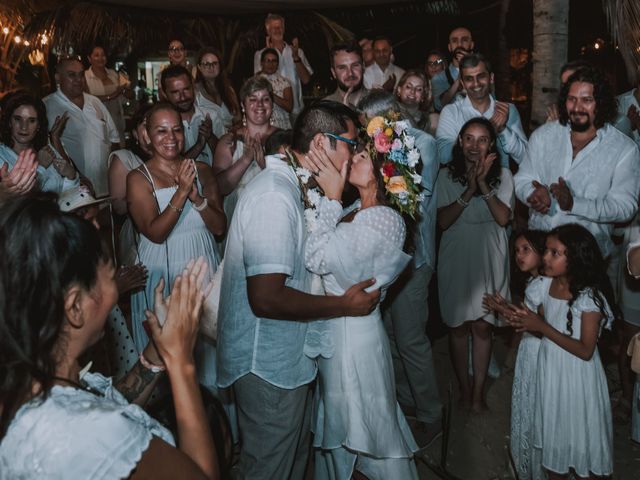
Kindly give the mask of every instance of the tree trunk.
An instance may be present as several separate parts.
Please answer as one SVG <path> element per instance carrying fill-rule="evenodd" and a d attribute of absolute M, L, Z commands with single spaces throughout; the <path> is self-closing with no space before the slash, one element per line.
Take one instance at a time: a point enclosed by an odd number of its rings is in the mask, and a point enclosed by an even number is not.
<path fill-rule="evenodd" d="M 546 118 L 546 111 L 548 106 L 556 101 L 560 85 L 559 75 L 561 67 L 567 61 L 569 0 L 533 0 L 533 49 L 532 104 L 531 125 L 532 129 L 544 123 Z"/>
<path fill-rule="evenodd" d="M 506 101 L 511 101 L 511 95 L 510 54 L 505 31 L 507 14 L 509 9 L 510 0 L 501 0 L 500 4 L 499 21 L 499 27 L 498 60 L 495 78 L 496 96 L 499 100 Z"/>

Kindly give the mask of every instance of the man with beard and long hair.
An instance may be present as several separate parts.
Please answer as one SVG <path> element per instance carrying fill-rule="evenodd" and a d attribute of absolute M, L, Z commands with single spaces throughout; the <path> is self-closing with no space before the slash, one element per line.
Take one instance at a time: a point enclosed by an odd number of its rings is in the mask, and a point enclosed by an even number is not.
<path fill-rule="evenodd" d="M 369 91 L 363 86 L 363 76 L 364 66 L 361 47 L 356 41 L 351 42 L 335 44 L 330 51 L 331 73 L 337 84 L 336 90 L 330 95 L 324 98 L 344 104 L 355 110 L 358 103 Z"/>
<path fill-rule="evenodd" d="M 459 77 L 459 66 L 460 62 L 465 55 L 473 52 L 474 44 L 471 32 L 466 27 L 459 27 L 452 30 L 449 35 L 448 50 L 451 55 L 451 60 L 447 68 L 435 75 L 431 80 L 434 99 L 434 106 L 438 112 L 446 105 L 453 101 L 458 93 L 464 88 Z"/>
<path fill-rule="evenodd" d="M 580 223 L 594 235 L 605 258 L 611 255 L 613 247 L 611 233 L 614 223 L 629 221 L 637 212 L 640 189 L 640 154 L 637 146 L 632 140 L 611 125 L 616 117 L 616 101 L 610 86 L 600 71 L 590 66 L 575 71 L 563 86 L 558 101 L 559 119 L 541 126 L 532 134 L 523 160 L 515 177 L 515 188 L 517 197 L 529 206 L 529 228 L 548 231 L 557 226 L 569 223 Z"/>
<path fill-rule="evenodd" d="M 211 166 L 213 162 L 213 156 L 218 140 L 225 132 L 224 125 L 218 113 L 212 110 L 205 110 L 195 104 L 195 94 L 193 82 L 193 78 L 188 70 L 181 65 L 171 65 L 161 72 L 161 88 L 164 93 L 164 98 L 179 111 L 184 129 L 185 143 L 185 158 L 189 158 L 206 163 Z"/>

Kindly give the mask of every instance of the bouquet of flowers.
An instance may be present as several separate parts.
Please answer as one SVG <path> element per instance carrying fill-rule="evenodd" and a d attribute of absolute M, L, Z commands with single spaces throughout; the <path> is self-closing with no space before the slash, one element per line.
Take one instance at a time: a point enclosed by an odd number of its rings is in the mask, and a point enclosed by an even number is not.
<path fill-rule="evenodd" d="M 420 153 L 414 144 L 416 139 L 408 133 L 409 122 L 400 119 L 400 115 L 395 112 L 390 112 L 382 116 L 376 116 L 369 120 L 366 129 L 369 140 L 367 148 L 372 159 L 378 158 L 382 160 L 381 171 L 385 185 L 387 197 L 391 203 L 402 213 L 414 218 L 419 205 L 423 198 L 421 182 L 423 178 L 415 171 L 420 159 Z"/>

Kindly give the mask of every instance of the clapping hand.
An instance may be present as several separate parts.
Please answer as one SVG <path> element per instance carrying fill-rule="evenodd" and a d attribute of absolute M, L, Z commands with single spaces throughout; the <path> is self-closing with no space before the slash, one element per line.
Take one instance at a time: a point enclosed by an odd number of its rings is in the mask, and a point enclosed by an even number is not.
<path fill-rule="evenodd" d="M 381 88 L 389 92 L 393 92 L 396 82 L 396 78 L 395 74 L 393 74 L 389 76 L 389 77 L 384 83 Z"/>
<path fill-rule="evenodd" d="M 60 145 L 61 147 L 61 137 L 64 130 L 69 119 L 68 111 L 65 111 L 62 115 L 55 118 L 54 123 L 50 130 L 50 134 L 51 142 L 57 150 Z"/>
<path fill-rule="evenodd" d="M 5 162 L 0 169 L 0 183 L 5 187 L 8 192 L 20 195 L 28 193 L 35 186 L 37 177 L 37 168 L 38 164 L 35 152 L 30 148 L 19 153 L 16 163 L 10 172 L 9 167 Z"/>
<path fill-rule="evenodd" d="M 484 156 L 484 158 L 479 161 L 476 170 L 476 176 L 478 188 L 488 189 L 488 186 L 486 184 L 486 178 L 488 173 L 497 157 L 496 153 L 490 153 Z"/>
<path fill-rule="evenodd" d="M 522 303 L 520 306 L 511 305 L 512 311 L 510 315 L 505 316 L 507 323 L 511 326 L 518 332 L 540 332 L 546 321 L 539 315 L 531 310 Z"/>
<path fill-rule="evenodd" d="M 148 270 L 143 264 L 139 263 L 140 264 L 125 266 L 121 266 L 116 273 L 116 283 L 119 295 L 131 291 L 137 290 L 145 287 L 148 275 Z"/>
<path fill-rule="evenodd" d="M 526 200 L 530 207 L 542 214 L 546 214 L 549 210 L 551 203 L 551 198 L 548 190 L 545 186 L 534 180 L 532 183 L 534 190 L 533 192 Z"/>
<path fill-rule="evenodd" d="M 572 194 L 565 180 L 560 176 L 557 183 L 551 184 L 549 189 L 551 193 L 556 199 L 560 208 L 565 211 L 571 211 L 573 204 L 573 199 Z"/>
<path fill-rule="evenodd" d="M 197 194 L 197 188 L 195 184 L 196 168 L 194 161 L 191 159 L 183 159 L 180 164 L 177 176 L 174 180 L 178 185 L 178 190 L 186 192 L 189 197 Z"/>
<path fill-rule="evenodd" d="M 512 315 L 515 311 L 515 307 L 511 304 L 498 293 L 497 292 L 493 294 L 486 293 L 483 297 L 483 306 L 489 311 L 495 311 L 500 315 L 506 318 Z"/>
<path fill-rule="evenodd" d="M 295 61 L 300 60 L 299 53 L 299 41 L 297 37 L 296 37 L 292 39 L 291 47 L 292 51 L 292 57 Z"/>
<path fill-rule="evenodd" d="M 498 133 L 502 132 L 505 128 L 508 120 L 509 114 L 509 104 L 501 101 L 495 101 L 494 112 L 490 120 L 493 125 Z"/>
<path fill-rule="evenodd" d="M 305 158 L 308 162 L 312 170 L 312 174 L 327 198 L 334 200 L 340 201 L 341 199 L 347 177 L 348 167 L 348 162 L 345 161 L 340 171 L 335 167 L 325 150 L 312 144 L 310 149 Z M 369 155 L 365 151 L 357 155 Z"/>
<path fill-rule="evenodd" d="M 205 118 L 200 124 L 198 128 L 198 134 L 201 139 L 206 142 L 214 136 L 212 130 L 212 120 L 209 114 L 206 114 Z"/>

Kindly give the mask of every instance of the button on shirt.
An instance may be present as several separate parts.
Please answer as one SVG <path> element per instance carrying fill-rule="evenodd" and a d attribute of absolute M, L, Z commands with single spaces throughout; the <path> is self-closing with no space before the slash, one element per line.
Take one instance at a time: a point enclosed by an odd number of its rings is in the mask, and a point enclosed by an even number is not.
<path fill-rule="evenodd" d="M 103 196 L 108 194 L 108 159 L 113 143 L 119 143 L 120 139 L 117 129 L 112 118 L 107 109 L 97 97 L 84 93 L 84 104 L 82 109 L 68 99 L 61 91 L 57 90 L 43 99 L 46 108 L 49 125 L 53 125 L 56 118 L 68 112 L 69 119 L 62 134 L 61 139 L 63 146 L 81 173 L 91 181 L 95 189 L 96 196 Z"/>
<path fill-rule="evenodd" d="M 437 73 L 431 80 L 431 85 L 435 108 L 438 112 L 442 110 L 443 106 L 440 99 L 441 95 L 449 89 L 451 85 L 449 82 L 446 72 L 444 70 Z M 459 69 L 452 62 L 447 66 L 452 79 L 455 80 L 459 77 Z"/>
<path fill-rule="evenodd" d="M 564 126 L 556 121 L 540 126 L 531 136 L 525 156 L 514 179 L 517 197 L 523 202 L 535 191 L 531 183 L 535 180 L 546 186 L 557 183 L 559 177 L 563 177 L 570 188 L 573 198 L 573 206 L 570 212 L 561 210 L 553 197 L 550 210 L 546 215 L 530 209 L 529 228 L 548 231 L 557 226 L 569 223 L 580 223 L 595 236 L 604 257 L 610 255 L 613 245 L 610 237 L 614 222 L 629 221 L 637 211 L 640 191 L 640 154 L 634 142 L 609 124 L 597 130 L 597 136 L 573 158 L 569 126 Z"/>
<path fill-rule="evenodd" d="M 212 121 L 212 130 L 215 136 L 219 138 L 225 133 L 225 128 L 216 112 L 212 111 L 208 111 L 194 104 L 195 111 L 190 121 L 182 120 L 184 131 L 185 140 L 184 151 L 186 151 L 198 142 L 199 128 L 201 124 L 205 119 L 208 113 Z M 201 161 L 211 166 L 213 162 L 213 154 L 208 144 L 205 144 L 204 148 L 195 160 Z"/>
<path fill-rule="evenodd" d="M 490 99 L 490 106 L 484 113 L 480 113 L 473 105 L 468 97 L 459 96 L 454 102 L 444 107 L 440 115 L 436 134 L 440 163 L 445 164 L 451 160 L 452 149 L 458 137 L 461 127 L 469 120 L 476 117 L 483 117 L 488 120 L 493 116 L 496 102 L 492 95 Z M 509 104 L 509 115 L 504 130 L 498 134 L 497 145 L 502 167 L 509 168 L 509 155 L 519 164 L 523 159 L 527 145 L 527 139 L 523 130 L 519 114 L 514 104 Z"/>
<path fill-rule="evenodd" d="M 247 277 L 264 274 L 286 274 L 286 286 L 310 294 L 313 275 L 306 270 L 303 251 L 306 233 L 303 205 L 297 177 L 286 161 L 277 156 L 267 156 L 265 169 L 248 186 L 237 204 L 228 235 L 219 307 L 217 351 L 218 383 L 219 387 L 226 387 L 250 372 L 279 388 L 292 389 L 312 381 L 316 374 L 315 362 L 303 354 L 308 323 L 294 320 L 279 320 L 257 317 L 250 308 L 247 291 Z"/>
<path fill-rule="evenodd" d="M 279 65 L 277 73 L 288 79 L 291 83 L 293 92 L 293 97 L 294 103 L 292 113 L 294 117 L 303 109 L 304 105 L 302 93 L 302 85 L 296 69 L 296 64 L 294 60 L 291 46 L 285 43 L 285 46 L 281 53 L 276 47 L 279 57 Z M 302 49 L 298 48 L 298 54 L 300 60 L 311 76 L 313 71 Z M 257 74 L 261 69 L 260 57 L 264 49 L 257 51 L 254 55 L 254 74 Z"/>
<path fill-rule="evenodd" d="M 437 157 L 436 141 L 432 136 L 419 129 L 409 128 L 408 133 L 415 137 L 415 145 L 420 153 L 422 165 L 421 173 L 424 198 L 420 207 L 420 216 L 417 224 L 413 264 L 416 269 L 426 264 L 434 269 L 436 263 L 435 258 L 436 207 L 436 197 L 435 186 L 440 166 Z"/>
<path fill-rule="evenodd" d="M 366 89 L 382 88 L 383 84 L 388 80 L 391 75 L 395 75 L 395 83 L 394 87 L 397 86 L 400 79 L 404 74 L 405 70 L 391 63 L 387 67 L 384 71 L 381 68 L 376 62 L 366 67 L 363 78 L 363 83 Z"/>

